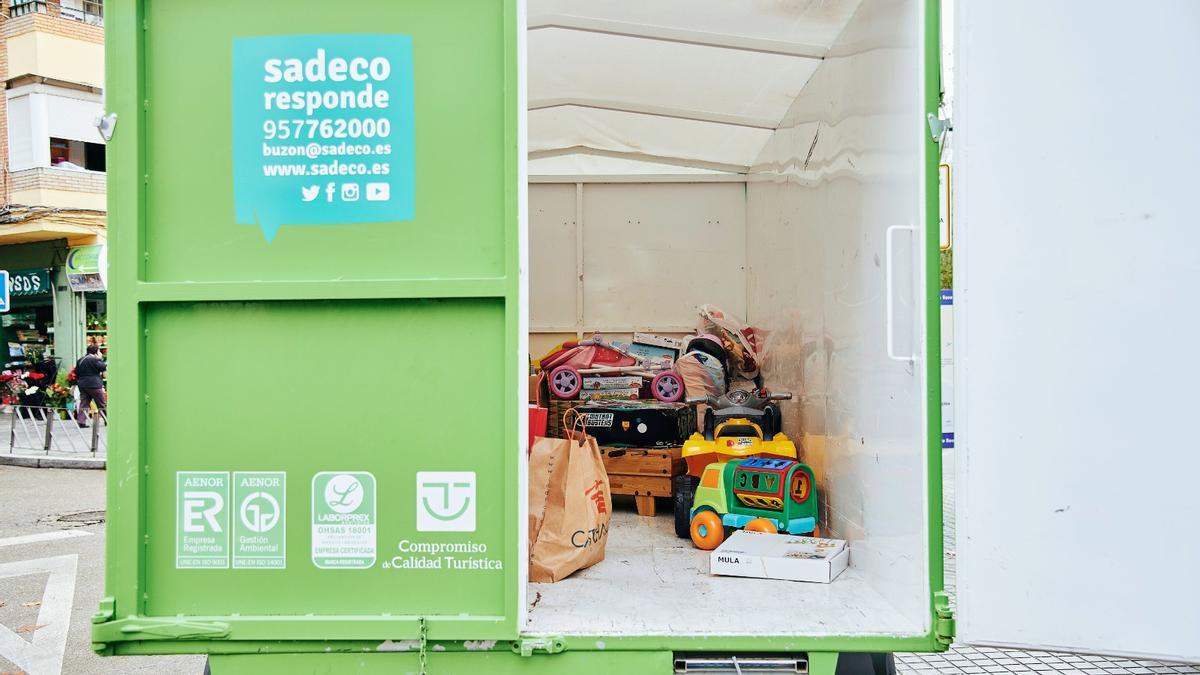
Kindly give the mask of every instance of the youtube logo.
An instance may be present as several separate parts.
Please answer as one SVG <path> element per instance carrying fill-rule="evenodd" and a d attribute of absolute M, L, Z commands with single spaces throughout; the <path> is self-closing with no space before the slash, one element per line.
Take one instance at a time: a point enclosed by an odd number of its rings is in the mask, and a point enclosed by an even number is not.
<path fill-rule="evenodd" d="M 367 201 L 386 201 L 390 199 L 390 183 L 367 183 L 365 189 L 365 197 Z"/>

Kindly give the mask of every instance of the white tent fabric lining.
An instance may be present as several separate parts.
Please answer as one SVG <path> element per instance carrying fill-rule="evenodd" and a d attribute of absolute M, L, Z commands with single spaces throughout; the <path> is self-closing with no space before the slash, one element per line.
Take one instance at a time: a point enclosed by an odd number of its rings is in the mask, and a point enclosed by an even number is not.
<path fill-rule="evenodd" d="M 529 0 L 530 25 L 537 25 L 543 17 L 559 15 L 623 22 L 652 26 L 667 26 L 712 33 L 827 46 L 834 42 L 859 4 L 857 0 L 851 2 L 827 0 L 648 0 L 641 2 L 622 0 Z"/>
<path fill-rule="evenodd" d="M 617 157 L 576 153 L 555 156 L 531 158 L 528 163 L 528 176 L 533 177 L 556 176 L 644 176 L 667 175 L 709 176 L 733 176 L 739 173 L 677 164 L 667 164 L 650 161 L 632 160 L 627 157 Z"/>
<path fill-rule="evenodd" d="M 728 164 L 749 167 L 773 131 L 695 121 L 609 111 L 575 108 L 571 107 L 530 111 L 529 126 L 538 130 L 537 136 L 529 139 L 530 153 L 558 148 L 581 146 L 605 150 L 698 160 L 703 162 Z"/>
<path fill-rule="evenodd" d="M 722 0 L 672 0 L 588 2 L 584 0 L 530 0 L 529 65 L 529 146 L 532 174 L 550 174 L 561 171 L 584 175 L 601 168 L 605 174 L 642 174 L 668 167 L 670 173 L 746 172 L 821 61 L 812 54 L 824 56 L 853 14 L 860 0 L 749 0 L 733 3 Z"/>

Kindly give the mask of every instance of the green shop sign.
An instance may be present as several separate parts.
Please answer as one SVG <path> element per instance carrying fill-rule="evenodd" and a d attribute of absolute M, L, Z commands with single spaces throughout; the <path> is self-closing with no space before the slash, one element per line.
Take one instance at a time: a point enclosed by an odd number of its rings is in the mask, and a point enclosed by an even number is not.
<path fill-rule="evenodd" d="M 65 267 L 69 285 L 73 291 L 105 291 L 107 279 L 107 250 L 105 245 L 92 245 L 71 248 L 68 253 Z"/>
<path fill-rule="evenodd" d="M 26 297 L 48 295 L 52 292 L 49 270 L 42 268 L 14 270 L 9 272 L 9 289 L 11 297 Z"/>

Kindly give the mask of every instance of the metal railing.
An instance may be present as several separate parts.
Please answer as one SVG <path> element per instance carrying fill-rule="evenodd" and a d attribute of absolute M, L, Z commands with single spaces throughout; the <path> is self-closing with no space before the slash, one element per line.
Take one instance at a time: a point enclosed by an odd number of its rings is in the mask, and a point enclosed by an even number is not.
<path fill-rule="evenodd" d="M 104 412 L 92 411 L 86 427 L 79 426 L 72 409 L 14 405 L 11 412 L 3 414 L 9 427 L 9 453 L 35 451 L 57 453 L 89 454 L 93 456 L 107 455 L 107 420 Z"/>
<path fill-rule="evenodd" d="M 104 26 L 103 9 L 103 2 L 98 2 L 90 0 L 85 0 L 82 4 L 82 9 L 78 9 L 64 6 L 60 8 L 61 16 L 70 19 L 92 25 L 100 26 Z"/>
<path fill-rule="evenodd" d="M 12 0 L 10 3 L 10 16 L 14 18 L 20 16 L 33 13 L 47 13 L 47 8 L 45 0 Z"/>
<path fill-rule="evenodd" d="M 102 27 L 104 23 L 104 5 L 103 0 L 82 0 L 79 7 L 73 7 L 57 5 L 58 15 L 64 18 Z M 45 0 L 12 0 L 8 3 L 9 11 L 9 16 L 14 18 L 30 14 L 51 14 L 49 3 Z"/>

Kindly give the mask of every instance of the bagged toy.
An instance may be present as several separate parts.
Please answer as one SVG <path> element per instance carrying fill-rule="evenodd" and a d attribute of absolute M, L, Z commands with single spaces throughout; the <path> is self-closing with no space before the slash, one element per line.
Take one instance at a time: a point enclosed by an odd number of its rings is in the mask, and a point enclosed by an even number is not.
<path fill-rule="evenodd" d="M 724 368 L 719 359 L 709 354 L 695 350 L 684 355 L 675 363 L 675 370 L 683 379 L 687 397 L 721 396 L 726 390 L 726 380 Z M 700 423 L 708 407 L 707 404 L 698 404 L 696 408 L 696 431 L 700 430 Z"/>
<path fill-rule="evenodd" d="M 763 361 L 764 336 L 759 329 L 744 326 L 736 319 L 731 317 L 717 307 L 710 305 L 704 305 L 698 308 L 700 317 L 699 328 L 700 333 L 710 333 L 718 336 L 727 352 L 730 365 L 735 374 L 747 379 L 753 379 L 757 376 Z"/>

